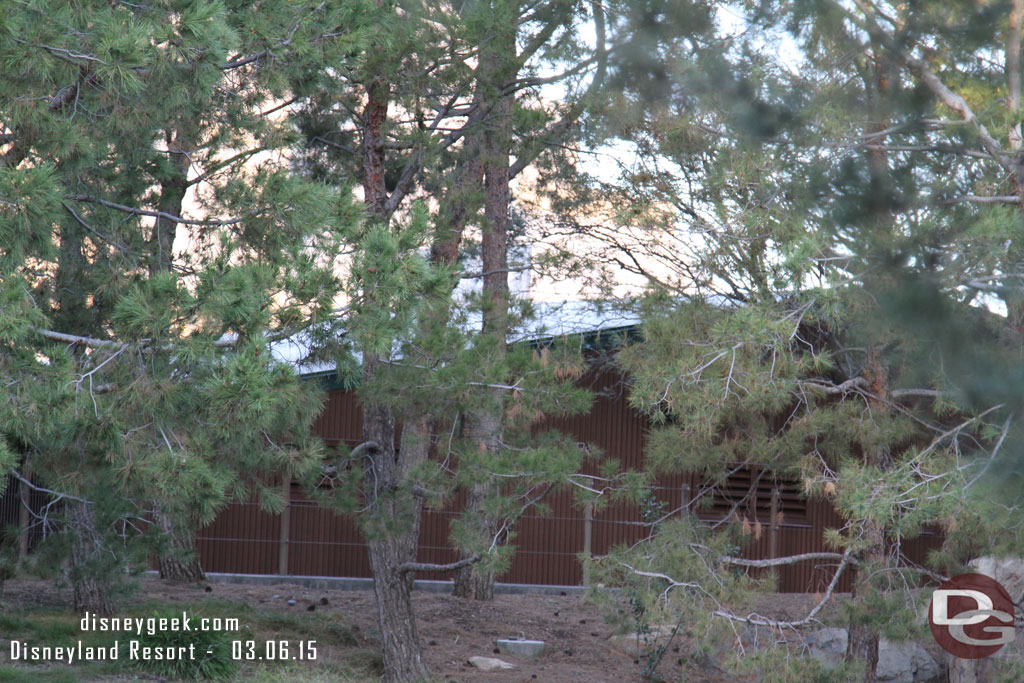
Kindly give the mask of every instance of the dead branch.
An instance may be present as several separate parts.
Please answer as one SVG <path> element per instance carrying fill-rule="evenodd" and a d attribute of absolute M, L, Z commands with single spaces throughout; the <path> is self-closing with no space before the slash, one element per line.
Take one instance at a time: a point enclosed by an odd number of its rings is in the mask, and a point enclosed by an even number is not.
<path fill-rule="evenodd" d="M 726 556 L 720 559 L 725 563 L 734 566 L 761 568 L 773 567 L 791 565 L 799 562 L 813 560 L 835 560 L 842 561 L 849 556 L 843 553 L 821 552 L 814 552 L 795 555 L 785 557 L 760 560 L 753 560 L 742 558 Z M 852 559 L 847 562 L 854 563 Z"/>

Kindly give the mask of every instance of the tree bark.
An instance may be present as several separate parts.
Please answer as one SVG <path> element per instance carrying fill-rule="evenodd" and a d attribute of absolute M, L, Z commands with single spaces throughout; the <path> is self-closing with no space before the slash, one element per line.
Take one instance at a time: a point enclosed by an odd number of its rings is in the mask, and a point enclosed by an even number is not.
<path fill-rule="evenodd" d="M 405 683 L 427 679 L 428 675 L 416 626 L 411 597 L 413 574 L 399 570 L 402 564 L 416 561 L 423 501 L 403 486 L 411 469 L 428 457 L 430 438 L 424 421 L 404 428 L 400 458 L 396 459 L 394 447 L 395 420 L 388 406 L 370 404 L 364 406 L 363 437 L 377 445 L 371 452 L 365 478 L 366 493 L 369 507 L 362 520 L 367 541 L 377 603 L 386 681 L 390 683 Z M 378 359 L 370 356 L 363 372 L 376 373 Z"/>
<path fill-rule="evenodd" d="M 188 174 L 191 163 L 190 156 L 194 146 L 180 130 L 167 135 L 168 152 L 170 156 L 172 171 L 161 183 L 158 210 L 169 215 L 180 217 L 184 200 L 188 187 Z M 150 255 L 150 275 L 170 271 L 173 263 L 173 247 L 178 225 L 177 221 L 164 217 L 158 217 L 155 221 L 153 231 L 147 243 Z"/>
<path fill-rule="evenodd" d="M 1006 50 L 1006 63 L 1005 67 L 1008 84 L 1008 90 L 1007 101 L 1011 112 L 1016 112 L 1020 109 L 1022 84 L 1021 65 L 1022 18 L 1024 20 L 1024 0 L 1012 0 L 1009 22 Z"/>
<path fill-rule="evenodd" d="M 19 490 L 19 532 L 18 537 L 19 557 L 21 561 L 26 560 L 28 556 L 30 543 L 30 527 L 32 522 L 31 509 L 31 491 L 28 485 L 23 482 L 18 482 Z M 22 475 L 25 480 L 31 481 L 32 477 L 32 473 L 30 468 L 27 464 L 23 466 Z"/>
<path fill-rule="evenodd" d="M 849 639 L 845 659 L 849 662 L 863 662 L 865 667 L 864 683 L 875 683 L 879 654 L 879 634 L 877 629 L 861 620 L 867 617 L 862 614 L 851 618 L 849 628 Z M 863 563 L 868 565 L 872 562 L 881 558 L 884 550 L 882 530 L 876 525 L 870 523 L 866 533 L 870 540 L 870 546 L 861 556 Z M 864 609 L 864 596 L 871 589 L 868 582 L 869 568 L 865 567 L 857 572 L 851 596 L 851 602 L 862 610 Z"/>
<path fill-rule="evenodd" d="M 484 177 L 484 222 L 482 230 L 483 309 L 482 334 L 494 337 L 494 353 L 488 361 L 497 364 L 503 363 L 509 326 L 508 242 L 510 190 L 509 181 L 510 130 L 512 106 L 511 95 L 501 95 L 502 85 L 508 77 L 506 63 L 515 54 L 514 29 L 497 27 L 500 37 L 491 41 L 481 56 L 478 85 L 481 91 L 496 98 L 489 119 L 485 120 L 481 152 Z M 472 442 L 483 451 L 497 452 L 501 447 L 504 419 L 504 391 L 493 388 L 475 413 L 466 417 L 470 424 Z M 494 540 L 502 521 L 487 514 L 483 508 L 483 501 L 499 493 L 497 482 L 487 481 L 472 485 L 464 508 L 479 547 L 486 549 Z M 475 563 L 458 569 L 454 578 L 454 592 L 457 596 L 482 600 L 493 600 L 495 576 L 485 565 Z M 460 560 L 480 552 L 480 548 L 466 548 L 461 552 Z"/>
<path fill-rule="evenodd" d="M 401 487 L 411 466 L 426 456 L 430 438 L 412 439 L 413 435 L 424 437 L 413 425 L 406 426 L 399 461 L 395 451 L 396 423 L 390 406 L 364 399 L 362 431 L 364 442 L 375 444 L 368 454 L 364 483 L 367 508 L 360 520 L 367 542 L 376 599 L 385 673 L 383 678 L 389 683 L 410 683 L 427 679 L 429 674 L 423 659 L 411 598 L 413 575 L 399 570 L 403 563 L 415 561 L 418 545 L 422 500 Z M 362 119 L 362 167 L 364 202 L 370 221 L 386 221 L 388 195 L 385 182 L 385 147 L 383 137 L 389 103 L 390 86 L 383 78 L 371 78 L 367 87 L 367 100 Z M 381 369 L 381 358 L 373 352 L 363 351 L 363 383 L 370 384 Z M 364 290 L 368 300 L 372 300 L 373 284 L 367 283 Z M 417 423 L 421 431 L 424 423 Z"/>
<path fill-rule="evenodd" d="M 460 568 L 455 572 L 453 594 L 458 597 L 484 601 L 494 600 L 495 574 L 490 570 L 475 563 Z M 487 543 L 498 531 L 498 522 L 481 512 L 482 503 L 490 496 L 495 494 L 493 483 L 488 482 L 472 486 L 468 493 L 465 505 L 465 514 L 476 516 L 472 523 L 472 527 L 480 542 Z M 472 553 L 464 550 L 460 555 L 460 560 L 468 559 Z"/>
<path fill-rule="evenodd" d="M 875 683 L 879 654 L 879 631 L 866 599 L 871 590 L 870 579 L 872 567 L 883 561 L 885 550 L 885 530 L 873 521 L 865 520 L 862 530 L 866 545 L 857 558 L 858 567 L 851 597 L 852 609 L 849 626 L 849 639 L 845 658 L 847 662 L 865 664 L 863 683 Z M 880 149 L 868 150 L 871 183 L 870 218 L 870 234 L 873 248 L 883 252 L 892 248 L 894 223 L 892 212 L 892 180 L 886 152 Z M 899 75 L 897 67 L 879 46 L 873 48 L 873 73 L 865 76 L 866 91 L 872 97 L 873 120 L 868 127 L 870 133 L 878 133 L 886 128 L 889 115 L 888 106 Z M 870 390 L 869 404 L 874 411 L 887 412 L 888 372 L 879 346 L 871 346 L 868 350 L 863 373 Z M 883 471 L 892 466 L 892 454 L 876 448 L 873 452 L 864 453 L 865 464 Z M 873 281 L 865 284 L 868 289 L 879 284 Z"/>
<path fill-rule="evenodd" d="M 168 580 L 186 582 L 203 581 L 205 577 L 195 546 L 194 531 L 186 520 L 177 518 L 156 503 L 154 507 L 154 521 L 164 538 L 157 560 L 160 578 Z M 168 133 L 166 138 L 172 171 L 161 183 L 158 207 L 160 211 L 173 216 L 180 216 L 188 186 L 188 174 L 191 163 L 189 156 L 195 146 L 182 129 Z M 176 235 L 178 223 L 168 218 L 158 217 L 155 221 L 153 231 L 147 243 L 150 259 L 149 269 L 151 277 L 160 273 L 170 272 L 173 265 L 173 245 Z"/>
<path fill-rule="evenodd" d="M 206 579 L 196 547 L 194 532 L 189 524 L 175 518 L 159 507 L 154 510 L 154 520 L 160 530 L 163 545 L 157 561 L 160 579 L 181 582 L 198 582 Z"/>
<path fill-rule="evenodd" d="M 69 572 L 73 590 L 73 608 L 78 612 L 89 612 L 101 615 L 111 615 L 114 611 L 114 603 L 109 590 L 109 582 L 103 580 L 97 561 L 105 551 L 105 544 L 96 525 L 94 516 L 89 503 L 80 501 L 68 500 L 66 506 L 72 541 Z"/>

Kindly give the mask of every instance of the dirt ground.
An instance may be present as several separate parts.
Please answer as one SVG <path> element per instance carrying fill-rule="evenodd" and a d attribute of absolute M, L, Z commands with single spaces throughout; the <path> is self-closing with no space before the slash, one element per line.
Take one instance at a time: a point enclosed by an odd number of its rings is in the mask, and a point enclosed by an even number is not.
<path fill-rule="evenodd" d="M 442 681 L 491 681 L 498 683 L 535 681 L 605 683 L 639 680 L 643 663 L 627 645 L 611 637 L 616 633 L 597 608 L 578 595 L 499 595 L 490 603 L 468 601 L 441 594 L 417 592 L 413 594 L 420 635 L 430 671 Z M 154 578 L 145 578 L 138 596 L 147 601 L 200 603 L 205 600 L 229 601 L 257 609 L 304 614 L 316 611 L 320 620 L 344 624 L 356 638 L 347 646 L 334 644 L 322 649 L 322 658 L 340 663 L 360 649 L 364 654 L 376 648 L 376 608 L 372 590 L 317 590 L 290 584 L 259 586 L 217 583 L 184 586 L 164 583 Z M 8 606 L 62 607 L 69 604 L 69 591 L 55 589 L 52 583 L 30 580 L 11 580 L 4 585 L 2 603 Z M 670 647 L 657 672 L 667 680 L 710 681 L 733 680 L 690 661 L 680 661 L 689 644 L 677 639 L 675 651 Z M 496 639 L 517 636 L 546 641 L 546 653 L 533 661 L 495 653 Z M 779 615 L 798 614 L 813 602 L 814 595 L 775 595 L 767 607 Z M 515 670 L 484 673 L 467 664 L 472 656 L 498 657 L 515 665 Z"/>

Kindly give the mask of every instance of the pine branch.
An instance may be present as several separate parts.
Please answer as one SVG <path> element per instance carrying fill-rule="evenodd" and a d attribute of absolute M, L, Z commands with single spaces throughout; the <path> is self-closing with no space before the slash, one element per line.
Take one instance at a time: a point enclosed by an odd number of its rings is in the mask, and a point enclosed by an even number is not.
<path fill-rule="evenodd" d="M 756 614 L 749 614 L 745 618 L 720 609 L 712 614 L 734 621 L 760 626 L 765 626 L 778 629 L 804 626 L 814 621 L 817 615 L 824 607 L 831 598 L 845 569 L 854 562 L 848 552 L 842 555 L 842 559 L 831 581 L 821 599 L 803 619 L 783 621 L 765 618 Z"/>
<path fill-rule="evenodd" d="M 22 476 L 16 470 L 11 470 L 10 475 L 26 486 L 34 490 L 46 493 L 56 497 L 50 504 L 52 504 L 58 500 L 65 498 L 86 504 L 92 504 L 92 501 L 69 494 L 38 486 Z"/>
<path fill-rule="evenodd" d="M 130 214 L 158 218 L 189 225 L 222 226 L 234 225 L 243 222 L 245 218 L 216 219 L 212 220 L 204 219 L 188 219 L 161 211 L 155 211 L 131 207 L 106 200 L 85 195 L 74 195 L 72 200 L 88 203 L 94 203 Z"/>
<path fill-rule="evenodd" d="M 354 459 L 361 458 L 370 451 L 377 451 L 381 449 L 378 443 L 374 441 L 367 441 L 354 448 L 349 454 L 348 459 Z"/>
<path fill-rule="evenodd" d="M 949 205 L 966 202 L 987 204 L 1002 203 L 1008 203 L 1015 204 L 1020 202 L 1020 198 L 1014 195 L 983 196 L 971 195 L 966 195 L 944 199 L 939 201 L 939 205 Z"/>
<path fill-rule="evenodd" d="M 597 66 L 594 76 L 585 93 L 565 115 L 535 138 L 532 144 L 527 144 L 509 169 L 509 179 L 514 178 L 540 155 L 546 147 L 545 140 L 559 141 L 578 120 L 587 105 L 603 84 L 607 70 L 607 58 L 610 52 L 606 45 L 606 30 L 604 8 L 600 2 L 594 1 L 592 5 L 597 40 L 596 53 Z"/>
<path fill-rule="evenodd" d="M 805 380 L 800 382 L 801 386 L 831 394 L 845 394 L 853 391 L 857 389 L 864 389 L 869 388 L 867 381 L 861 377 L 856 377 L 845 381 L 837 385 L 818 380 Z"/>
<path fill-rule="evenodd" d="M 445 572 L 452 571 L 474 564 L 482 559 L 482 555 L 478 554 L 459 561 L 447 564 L 438 564 L 411 562 L 404 563 L 398 566 L 397 571 L 403 573 L 422 571 L 430 571 Z"/>
<path fill-rule="evenodd" d="M 837 560 L 841 561 L 848 556 L 842 553 L 822 552 L 812 552 L 784 557 L 760 560 L 753 560 L 742 558 L 727 556 L 720 559 L 725 563 L 734 566 L 743 567 L 762 568 L 792 565 L 803 561 L 814 560 Z M 853 559 L 848 562 L 854 563 Z"/>
<path fill-rule="evenodd" d="M 31 327 L 32 331 L 45 338 L 70 344 L 76 344 L 96 348 L 111 348 L 121 350 L 132 348 L 140 350 L 171 350 L 172 346 L 153 347 L 144 342 L 132 344 L 90 337 L 59 332 L 36 327 Z M 217 339 L 212 345 L 219 348 L 233 347 L 237 342 L 237 338 Z"/>
<path fill-rule="evenodd" d="M 42 337 L 56 341 L 74 344 L 97 348 L 102 348 L 125 349 L 127 345 L 114 341 L 70 334 L 33 327 L 31 329 Z"/>

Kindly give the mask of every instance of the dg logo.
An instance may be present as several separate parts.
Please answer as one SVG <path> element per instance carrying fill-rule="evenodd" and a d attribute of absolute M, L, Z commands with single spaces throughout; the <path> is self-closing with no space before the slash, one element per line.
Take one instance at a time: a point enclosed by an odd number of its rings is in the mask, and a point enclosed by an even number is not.
<path fill-rule="evenodd" d="M 937 642 L 952 655 L 966 659 L 978 659 L 990 656 L 1014 639 L 1014 605 L 1008 593 L 1000 583 L 985 575 L 972 573 L 955 576 L 941 585 L 933 594 L 929 612 L 930 628 Z"/>

